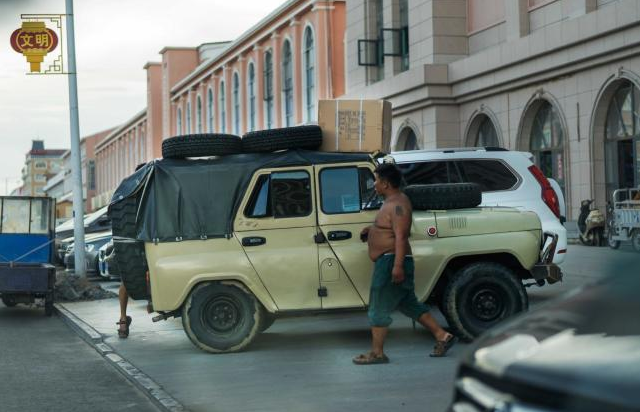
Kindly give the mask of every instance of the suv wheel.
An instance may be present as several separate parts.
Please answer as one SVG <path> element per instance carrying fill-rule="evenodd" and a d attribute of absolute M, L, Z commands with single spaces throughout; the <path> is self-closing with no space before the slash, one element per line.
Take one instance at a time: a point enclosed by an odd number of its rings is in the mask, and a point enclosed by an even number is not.
<path fill-rule="evenodd" d="M 214 282 L 201 284 L 195 287 L 187 299 L 182 310 L 182 319 L 184 330 L 191 341 L 197 346 L 203 350 L 214 353 L 224 353 L 240 351 L 252 342 L 260 331 L 262 323 L 263 310 L 260 304 L 254 296 L 237 286 Z"/>
<path fill-rule="evenodd" d="M 14 297 L 10 295 L 6 295 L 8 296 L 2 296 L 1 300 L 6 307 L 13 307 L 17 305 L 17 303 Z"/>
<path fill-rule="evenodd" d="M 453 274 L 446 287 L 443 298 L 445 310 L 445 316 L 454 334 L 469 341 L 488 329 L 505 319 L 528 308 L 528 297 L 521 281 L 512 270 L 500 264 L 492 262 L 478 262 L 466 266 Z"/>
<path fill-rule="evenodd" d="M 270 152 L 287 149 L 303 149 L 314 150 L 321 146 L 322 140 L 322 132 L 319 126 L 313 125 L 306 125 L 302 126 L 298 126 L 249 132 L 244 135 L 242 139 L 242 150 L 247 153 L 254 152 Z"/>

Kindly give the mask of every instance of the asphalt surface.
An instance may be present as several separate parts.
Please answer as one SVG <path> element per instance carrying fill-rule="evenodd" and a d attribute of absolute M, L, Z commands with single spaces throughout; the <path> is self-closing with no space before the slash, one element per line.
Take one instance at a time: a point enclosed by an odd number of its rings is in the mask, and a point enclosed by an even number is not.
<path fill-rule="evenodd" d="M 158 410 L 145 396 L 102 358 L 97 352 L 74 333 L 57 317 L 44 317 L 44 309 L 20 305 L 9 309 L 0 302 L 0 410 L 4 412 L 57 411 L 93 411 L 134 411 L 149 412 Z"/>
<path fill-rule="evenodd" d="M 145 309 L 145 302 L 130 301 L 130 313 L 133 318 L 129 340 L 118 339 L 114 323 L 118 316 L 117 298 L 99 301 L 62 304 L 64 308 L 102 334 L 104 343 L 161 387 L 180 404 L 190 411 L 341 411 L 361 410 L 374 411 L 444 411 L 449 404 L 458 361 L 468 345 L 460 344 L 454 347 L 447 358 L 435 359 L 427 356 L 435 341 L 426 331 L 412 328 L 411 321 L 396 313 L 385 348 L 392 362 L 388 365 L 354 366 L 350 358 L 369 349 L 370 337 L 365 312 L 283 319 L 277 321 L 244 352 L 234 354 L 214 355 L 199 351 L 186 337 L 179 318 L 153 324 Z M 586 284 L 615 274 L 611 268 L 615 263 L 637 268 L 640 256 L 628 248 L 618 251 L 602 248 L 570 246 L 566 261 L 563 265 L 564 282 L 541 287 L 534 286 L 528 289 L 532 309 L 554 298 L 558 298 Z M 88 353 L 104 371 L 109 368 L 89 346 L 78 339 L 73 339 L 69 329 L 66 339 L 75 342 L 78 347 L 45 348 L 45 357 L 68 353 Z M 110 384 L 104 382 L 105 391 L 98 404 L 109 405 L 106 410 L 125 410 L 112 403 L 122 397 L 115 394 Z M 36 310 L 30 322 L 52 324 L 57 319 L 46 319 Z M 114 282 L 102 282 L 103 287 L 116 291 L 118 284 Z M 71 381 L 60 372 L 55 379 Z M 0 338 L 1 347 L 7 346 L 3 332 Z M 437 310 L 433 313 L 444 323 Z M 136 392 L 126 381 L 123 385 Z M 82 384 L 73 382 L 71 389 Z M 0 391 L 0 399 L 5 399 L 4 393 Z M 64 367 L 65 373 L 74 368 Z M 87 399 L 94 399 L 92 395 L 83 396 Z M 6 317 L 2 308 L 0 318 Z M 83 405 L 76 410 L 89 409 Z"/>

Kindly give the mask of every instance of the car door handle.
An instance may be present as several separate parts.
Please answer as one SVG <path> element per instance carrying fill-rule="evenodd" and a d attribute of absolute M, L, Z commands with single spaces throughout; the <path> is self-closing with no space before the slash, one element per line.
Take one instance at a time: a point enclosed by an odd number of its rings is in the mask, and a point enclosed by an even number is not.
<path fill-rule="evenodd" d="M 345 240 L 349 239 L 352 237 L 352 233 L 348 231 L 332 231 L 328 232 L 328 238 L 330 241 L 334 241 Z"/>
<path fill-rule="evenodd" d="M 242 245 L 246 247 L 253 246 L 257 246 L 262 245 L 266 243 L 266 238 L 262 237 L 246 237 L 242 238 Z"/>

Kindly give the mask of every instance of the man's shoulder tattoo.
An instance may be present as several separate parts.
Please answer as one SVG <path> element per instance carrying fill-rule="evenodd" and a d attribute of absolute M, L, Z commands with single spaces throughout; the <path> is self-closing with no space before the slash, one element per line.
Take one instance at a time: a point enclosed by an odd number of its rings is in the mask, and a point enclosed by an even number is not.
<path fill-rule="evenodd" d="M 404 216 L 404 209 L 401 205 L 397 205 L 395 208 L 395 214 L 398 216 Z"/>

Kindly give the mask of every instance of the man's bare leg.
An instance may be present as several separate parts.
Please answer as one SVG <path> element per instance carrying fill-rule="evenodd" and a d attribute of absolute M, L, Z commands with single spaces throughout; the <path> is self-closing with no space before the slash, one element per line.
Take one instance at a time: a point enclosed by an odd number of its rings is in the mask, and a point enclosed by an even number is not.
<path fill-rule="evenodd" d="M 418 318 L 418 322 L 431 332 L 438 341 L 444 341 L 450 338 L 451 334 L 445 331 L 439 324 L 436 320 L 430 313 L 426 312 Z"/>
<path fill-rule="evenodd" d="M 119 293 L 120 317 L 120 321 L 126 321 L 126 319 L 127 313 L 126 313 L 128 302 L 128 294 L 126 289 L 122 283 L 121 284 L 119 288 Z"/>
<path fill-rule="evenodd" d="M 379 357 L 383 355 L 384 351 L 383 352 L 384 341 L 387 335 L 388 329 L 387 327 L 377 327 L 371 326 L 372 336 L 372 351 L 375 355 L 375 356 Z"/>

